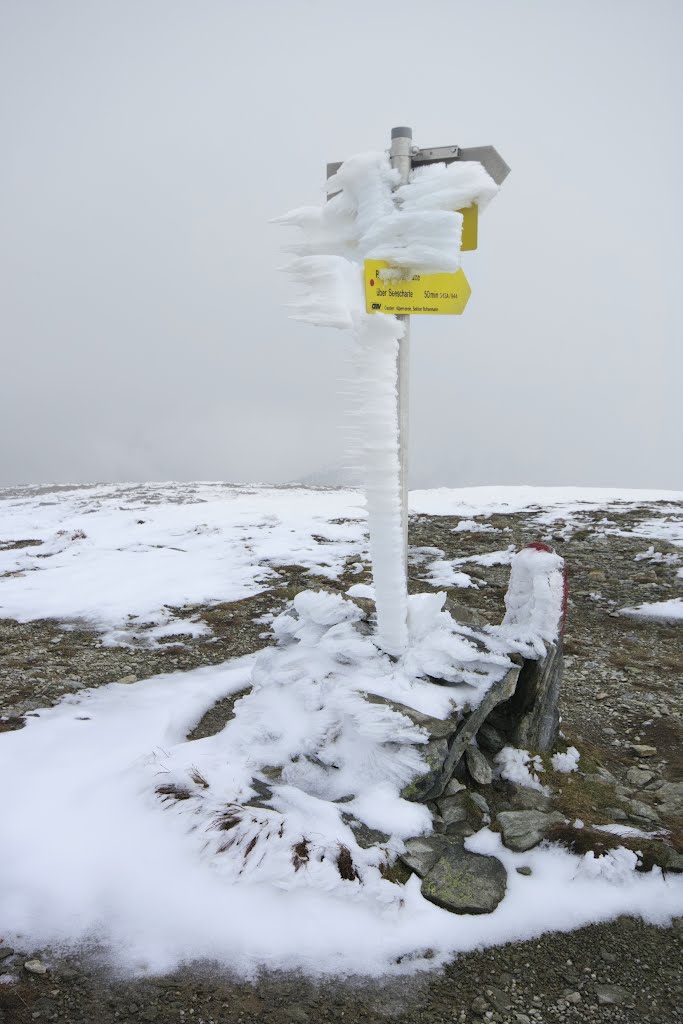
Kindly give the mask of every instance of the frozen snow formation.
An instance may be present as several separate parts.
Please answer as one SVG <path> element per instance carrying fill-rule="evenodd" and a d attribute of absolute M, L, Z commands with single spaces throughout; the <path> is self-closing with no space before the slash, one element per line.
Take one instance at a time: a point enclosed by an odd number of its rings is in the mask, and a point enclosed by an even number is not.
<path fill-rule="evenodd" d="M 445 594 L 409 597 L 410 646 L 398 662 L 377 648 L 358 605 L 331 593 L 303 591 L 271 625 L 276 644 L 260 653 L 252 669 L 251 692 L 236 703 L 235 716 L 218 735 L 166 750 L 148 764 L 159 795 L 184 825 L 202 836 L 202 855 L 230 879 L 267 881 L 281 888 L 303 887 L 343 890 L 347 882 L 361 881 L 350 893 L 384 902 L 401 902 L 401 890 L 382 877 L 407 838 L 432 831 L 431 814 L 424 805 L 404 798 L 407 785 L 430 770 L 427 753 L 431 733 L 420 722 L 460 717 L 480 704 L 492 684 L 503 678 L 514 665 L 504 650 L 485 650 L 471 629 L 458 626 L 442 608 Z M 432 675 L 451 682 L 447 687 L 430 681 Z M 370 843 L 367 830 L 379 830 Z M 165 771 L 159 786 L 159 765 Z"/>
<path fill-rule="evenodd" d="M 517 649 L 527 657 L 538 657 L 546 654 L 546 643 L 557 639 L 558 624 L 564 619 L 565 593 L 564 562 L 561 557 L 542 544 L 533 544 L 519 552 L 511 562 L 510 585 L 505 599 L 506 613 L 498 632 L 517 644 Z"/>
<path fill-rule="evenodd" d="M 0 919 L 5 945 L 39 950 L 95 948 L 125 970 L 154 975 L 203 959 L 254 979 L 262 968 L 320 974 L 378 975 L 434 968 L 459 951 L 567 930 L 629 912 L 664 925 L 683 910 L 683 878 L 659 869 L 636 873 L 630 853 L 580 857 L 551 841 L 524 850 L 508 816 L 508 838 L 489 829 L 474 793 L 453 777 L 443 798 L 427 795 L 446 750 L 459 752 L 472 779 L 493 759 L 482 732 L 466 731 L 519 669 L 519 651 L 554 647 L 561 611 L 561 589 L 547 573 L 548 561 L 540 552 L 523 558 L 525 573 L 514 573 L 508 608 L 516 607 L 515 622 L 480 629 L 454 623 L 438 593 L 408 599 L 408 645 L 399 657 L 386 654 L 365 617 L 374 593 L 365 583 L 349 588 L 356 601 L 305 591 L 272 625 L 274 644 L 259 654 L 208 667 L 83 690 L 26 717 L 25 727 L 1 735 L 0 778 L 20 780 L 3 788 L 0 836 Z M 353 518 L 357 494 L 350 492 L 239 490 L 204 484 L 78 490 L 49 505 L 41 493 L 10 496 L 10 536 L 40 538 L 53 555 L 34 564 L 29 549 L 3 550 L 5 613 L 30 617 L 82 613 L 114 630 L 127 610 L 147 620 L 170 593 L 183 600 L 235 599 L 262 588 L 261 571 L 302 558 L 305 565 L 337 575 L 364 544 L 362 523 Z M 478 864 L 498 904 L 490 913 L 464 908 L 449 914 L 434 897 L 434 878 L 442 876 L 446 843 L 458 848 L 452 864 L 467 873 Z M 479 515 L 502 503 L 533 500 L 527 489 L 486 496 L 452 491 L 418 498 L 449 514 Z M 539 764 L 523 751 L 534 745 L 506 740 L 519 750 L 496 768 L 516 772 L 525 798 L 545 799 L 527 788 Z M 235 714 L 217 734 L 189 740 L 207 712 L 212 724 L 229 699 Z M 447 813 L 462 807 L 473 816 L 464 838 L 456 820 L 443 831 Z M 554 599 L 556 626 L 539 609 Z M 146 583 L 127 592 L 119 576 Z M 617 835 L 634 835 L 624 826 L 605 825 Z M 409 861 L 417 867 L 404 884 L 402 870 Z"/>
<path fill-rule="evenodd" d="M 300 229 L 303 237 L 289 248 L 296 256 L 287 269 L 303 290 L 303 295 L 292 307 L 292 317 L 309 323 L 349 330 L 353 335 L 354 398 L 353 455 L 364 475 L 370 535 L 370 549 L 376 593 L 378 637 L 384 651 L 399 655 L 408 645 L 408 631 L 400 484 L 397 390 L 397 354 L 404 327 L 398 317 L 365 312 L 363 265 L 367 257 L 388 261 L 406 277 L 413 273 L 455 272 L 459 267 L 463 215 L 456 211 L 474 204 L 486 205 L 498 188 L 479 163 L 436 164 L 412 170 L 409 183 L 399 186 L 399 173 L 392 169 L 386 152 L 361 154 L 346 160 L 327 184 L 330 200 L 319 206 L 296 209 L 277 222 Z"/>
<path fill-rule="evenodd" d="M 329 593 L 304 591 L 271 624 L 275 644 L 258 655 L 251 674 L 251 691 L 236 703 L 234 717 L 218 735 L 166 750 L 148 766 L 154 780 L 163 765 L 163 781 L 155 790 L 183 827 L 201 836 L 201 855 L 230 880 L 263 881 L 281 888 L 310 887 L 342 892 L 352 882 L 351 896 L 399 904 L 403 891 L 384 877 L 408 839 L 432 832 L 432 816 L 424 801 L 441 795 L 459 758 L 465 755 L 482 715 L 511 695 L 520 673 L 519 658 L 510 657 L 522 647 L 537 657 L 540 646 L 557 640 L 562 614 L 562 559 L 537 551 L 516 555 L 510 604 L 517 608 L 514 637 L 510 641 L 505 624 L 484 630 L 458 624 L 444 608 L 446 593 L 409 596 L 407 612 L 408 643 L 401 657 L 389 656 L 373 635 L 365 612 L 353 601 Z M 513 753 L 501 764 L 503 776 L 535 782 Z M 519 560 L 524 571 L 514 572 Z"/>

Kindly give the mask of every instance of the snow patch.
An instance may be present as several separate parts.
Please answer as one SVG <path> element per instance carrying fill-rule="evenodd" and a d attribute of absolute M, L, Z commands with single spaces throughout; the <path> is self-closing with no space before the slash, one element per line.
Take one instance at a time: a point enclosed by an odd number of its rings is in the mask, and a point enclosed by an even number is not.
<path fill-rule="evenodd" d="M 497 773 L 499 777 L 528 788 L 534 789 L 549 796 L 550 790 L 541 783 L 537 773 L 541 773 L 545 770 L 540 755 L 531 755 L 529 751 L 507 745 L 495 756 L 494 761 L 497 767 Z"/>
<path fill-rule="evenodd" d="M 557 772 L 566 774 L 571 773 L 577 770 L 580 757 L 580 754 L 576 747 L 570 745 L 564 753 L 559 752 L 554 754 L 551 759 L 553 769 Z"/>
<path fill-rule="evenodd" d="M 673 598 L 660 602 L 647 602 L 635 607 L 624 607 L 619 610 L 619 614 L 630 617 L 656 621 L 675 622 L 683 621 L 683 598 Z"/>

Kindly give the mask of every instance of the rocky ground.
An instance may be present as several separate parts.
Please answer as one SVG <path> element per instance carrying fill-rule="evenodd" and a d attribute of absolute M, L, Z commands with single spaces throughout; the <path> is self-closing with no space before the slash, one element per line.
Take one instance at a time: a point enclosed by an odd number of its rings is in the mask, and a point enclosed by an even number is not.
<path fill-rule="evenodd" d="M 15 949 L 0 942 L 0 1022 L 65 1021 L 83 1024 L 114 1021 L 274 1022 L 367 1021 L 445 1022 L 490 1020 L 504 1024 L 594 1021 L 683 1022 L 683 922 L 665 930 L 624 918 L 612 923 L 462 956 L 444 970 L 382 984 L 317 984 L 291 976 L 266 976 L 251 985 L 235 981 L 207 965 L 163 978 L 132 981 L 113 978 L 92 949 L 66 956 L 54 950 Z M 477 554 L 542 538 L 567 557 L 570 589 L 562 711 L 564 737 L 581 751 L 580 772 L 553 780 L 555 804 L 568 818 L 580 817 L 587 825 L 611 819 L 647 829 L 666 827 L 671 857 L 683 855 L 683 623 L 652 622 L 619 615 L 619 608 L 683 596 L 683 580 L 677 576 L 682 551 L 661 540 L 647 541 L 630 533 L 643 519 L 664 518 L 671 511 L 653 504 L 646 509 L 585 513 L 579 526 L 555 522 L 547 527 L 538 521 L 538 510 L 489 518 L 497 533 L 453 533 L 458 519 L 422 516 L 412 519 L 412 589 L 423 591 L 427 549 L 439 549 L 447 559 Z M 214 634 L 149 648 L 103 647 L 98 635 L 82 625 L 75 629 L 50 621 L 23 624 L 0 619 L 0 732 L 22 727 L 25 715 L 83 687 L 217 663 L 262 646 L 265 615 L 282 607 L 299 589 L 318 585 L 342 591 L 363 578 L 354 573 L 332 585 L 293 566 L 279 570 L 280 582 L 271 591 L 238 603 L 182 610 L 185 616 L 200 612 Z M 462 568 L 485 586 L 450 591 L 453 603 L 492 622 L 501 620 L 509 567 L 468 564 Z M 217 705 L 198 726 L 195 736 L 217 731 L 231 714 L 232 700 Z M 662 559 L 635 559 L 652 543 Z M 30 544 L 29 537 L 12 539 L 14 544 Z"/>

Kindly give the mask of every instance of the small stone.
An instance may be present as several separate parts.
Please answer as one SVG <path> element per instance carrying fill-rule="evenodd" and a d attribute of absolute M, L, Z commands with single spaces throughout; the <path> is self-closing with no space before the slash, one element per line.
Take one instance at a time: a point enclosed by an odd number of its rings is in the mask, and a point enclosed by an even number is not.
<path fill-rule="evenodd" d="M 455 796 L 440 799 L 437 803 L 438 808 L 446 827 L 447 831 L 452 832 L 454 826 L 467 826 L 467 834 L 471 834 L 481 828 L 484 822 L 484 818 L 488 816 L 488 806 L 483 800 L 483 809 L 481 805 L 482 798 L 475 800 L 475 795 L 464 789 Z"/>
<path fill-rule="evenodd" d="M 471 1005 L 472 1011 L 476 1014 L 483 1016 L 489 1008 L 487 1001 L 481 996 L 476 996 Z"/>
<path fill-rule="evenodd" d="M 368 849 L 386 844 L 390 839 L 389 835 L 378 830 L 374 829 L 355 819 L 351 818 L 348 823 L 354 834 L 356 841 L 361 848 Z"/>
<path fill-rule="evenodd" d="M 626 821 L 628 816 L 622 808 L 606 807 L 604 811 L 605 816 L 609 817 L 613 821 Z"/>
<path fill-rule="evenodd" d="M 493 1009 L 499 1013 L 504 1014 L 512 1007 L 512 1001 L 508 995 L 501 989 L 497 987 L 490 987 L 485 990 L 486 997 Z"/>
<path fill-rule="evenodd" d="M 502 830 L 503 842 L 508 848 L 517 852 L 524 852 L 539 844 L 545 836 L 555 825 L 564 824 L 566 818 L 559 812 L 547 813 L 531 810 L 528 811 L 518 811 L 502 812 L 498 814 L 496 820 Z"/>
<path fill-rule="evenodd" d="M 657 755 L 657 748 L 655 747 L 643 744 L 631 744 L 630 748 L 638 757 L 647 758 L 653 757 Z"/>
<path fill-rule="evenodd" d="M 515 1017 L 516 1024 L 531 1024 L 530 1017 L 525 1014 L 526 1013 L 516 1012 Z"/>
<path fill-rule="evenodd" d="M 660 856 L 659 863 L 665 870 L 677 873 L 683 873 L 683 854 L 678 852 L 672 848 L 658 842 L 657 847 L 660 852 Z"/>
<path fill-rule="evenodd" d="M 599 1005 L 610 1005 L 633 1004 L 633 997 L 627 990 L 620 986 L 616 985 L 595 985 L 595 989 L 597 1000 Z"/>
<path fill-rule="evenodd" d="M 566 1002 L 573 1005 L 576 1005 L 582 1001 L 582 996 L 578 991 L 574 991 L 565 996 Z"/>
<path fill-rule="evenodd" d="M 470 745 L 466 750 L 465 755 L 467 768 L 473 780 L 480 785 L 490 785 L 493 779 L 493 772 L 491 766 L 478 748 Z"/>
<path fill-rule="evenodd" d="M 47 967 L 38 959 L 33 959 L 25 962 L 24 965 L 25 970 L 36 975 L 43 975 L 47 973 Z"/>
<path fill-rule="evenodd" d="M 511 784 L 510 793 L 510 802 L 513 806 L 515 810 L 530 810 L 549 811 L 552 806 L 552 801 L 547 795 L 538 790 L 516 784 Z"/>
<path fill-rule="evenodd" d="M 484 819 L 488 819 L 490 822 L 490 808 L 485 798 L 479 793 L 473 791 L 470 795 L 470 799 L 477 806 L 484 816 Z"/>
<path fill-rule="evenodd" d="M 298 1005 L 290 1005 L 287 1010 L 288 1021 L 292 1024 L 307 1024 L 310 1020 L 310 1016 L 302 1006 Z"/>
<path fill-rule="evenodd" d="M 527 877 L 532 875 L 532 871 L 531 867 L 527 866 L 516 867 L 516 872 L 521 875 Z"/>
<path fill-rule="evenodd" d="M 14 949 L 9 946 L 0 946 L 0 962 L 6 959 L 14 954 Z"/>
<path fill-rule="evenodd" d="M 496 754 L 500 752 L 506 744 L 504 736 L 494 727 L 487 722 L 484 722 L 477 732 L 477 741 L 481 747 L 492 754 Z"/>
<path fill-rule="evenodd" d="M 131 684 L 137 682 L 137 676 L 133 674 L 129 674 L 121 678 L 116 682 L 123 684 Z"/>
<path fill-rule="evenodd" d="M 444 822 L 447 826 L 456 823 L 466 821 L 468 814 L 467 805 L 470 795 L 464 792 L 453 797 L 442 799 L 438 802 L 438 808 Z"/>
<path fill-rule="evenodd" d="M 651 807 L 641 801 L 635 800 L 627 800 L 627 808 L 630 815 L 653 822 L 658 823 L 660 819 L 656 811 Z"/>
<path fill-rule="evenodd" d="M 656 799 L 660 813 L 664 816 L 669 817 L 676 817 L 683 816 L 683 782 L 671 783 L 667 782 L 658 787 L 656 791 Z"/>
<path fill-rule="evenodd" d="M 444 791 L 443 797 L 454 796 L 466 789 L 465 785 L 455 778 L 452 778 L 447 785 Z"/>

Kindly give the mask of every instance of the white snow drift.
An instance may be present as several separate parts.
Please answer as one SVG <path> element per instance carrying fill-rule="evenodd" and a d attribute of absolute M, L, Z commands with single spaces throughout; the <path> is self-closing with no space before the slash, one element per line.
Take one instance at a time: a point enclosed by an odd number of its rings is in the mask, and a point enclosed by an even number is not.
<path fill-rule="evenodd" d="M 389 658 L 358 625 L 358 608 L 330 594 L 303 593 L 272 625 L 272 641 L 260 655 L 217 667 L 84 691 L 28 718 L 25 729 L 0 735 L 0 776 L 16 780 L 0 795 L 0 930 L 7 941 L 29 947 L 97 941 L 126 969 L 156 973 L 196 959 L 212 959 L 251 976 L 261 967 L 302 969 L 311 974 L 404 971 L 437 963 L 454 952 L 633 913 L 660 924 L 683 912 L 683 880 L 659 873 L 635 874 L 632 853 L 580 858 L 552 845 L 516 855 L 486 828 L 468 841 L 469 849 L 498 856 L 508 868 L 508 893 L 492 915 L 456 917 L 423 900 L 417 877 L 400 889 L 382 877 L 381 867 L 409 836 L 430 830 L 429 811 L 400 797 L 402 784 L 419 769 L 426 737 L 407 717 L 363 695 L 383 696 L 439 718 L 466 704 L 473 707 L 510 663 L 510 650 L 537 652 L 551 640 L 549 608 L 557 618 L 561 573 L 556 556 L 516 555 L 506 621 L 487 630 L 488 653 L 443 610 L 443 594 L 421 595 L 408 603 L 408 644 L 401 659 Z M 82 616 L 113 632 L 128 613 L 162 617 L 165 587 L 174 586 L 173 601 L 216 599 L 264 588 L 278 564 L 298 563 L 333 573 L 364 552 L 364 529 L 349 493 L 213 488 L 210 484 L 96 489 L 46 494 L 27 489 L 4 496 L 2 570 L 21 573 L 0 578 L 2 614 Z M 224 696 L 248 690 L 235 706 L 235 718 L 216 736 L 190 742 L 185 738 L 207 709 Z M 501 774 L 541 787 L 536 760 L 509 747 L 498 763 Z M 441 495 L 442 511 L 465 505 L 471 518 L 511 499 L 503 489 L 477 507 L 475 494 Z M 210 581 L 203 584 L 180 551 L 168 556 L 157 544 L 191 548 L 203 562 Z M 385 833 L 387 839 L 366 850 L 357 843 L 350 819 Z M 17 540 L 40 539 L 51 557 L 37 562 Z M 235 577 L 220 580 L 206 568 L 221 553 Z M 348 850 L 355 874 L 342 878 L 337 862 L 342 846 Z M 557 515 L 571 520 L 571 505 L 557 505 Z M 177 572 L 165 574 L 165 558 L 173 558 Z M 570 747 L 561 766 L 577 765 Z M 452 686 L 436 686 L 428 676 L 451 680 Z M 149 525 L 146 544 L 139 544 L 138 531 Z M 427 949 L 436 950 L 436 961 L 422 958 Z M 514 869 L 531 866 L 529 878 Z"/>

